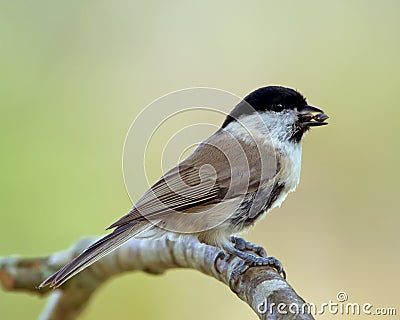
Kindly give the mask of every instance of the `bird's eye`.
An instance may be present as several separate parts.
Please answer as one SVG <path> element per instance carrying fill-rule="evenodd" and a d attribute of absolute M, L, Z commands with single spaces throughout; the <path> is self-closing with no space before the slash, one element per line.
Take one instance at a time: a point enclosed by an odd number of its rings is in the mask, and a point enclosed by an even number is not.
<path fill-rule="evenodd" d="M 284 107 L 283 104 L 277 104 L 273 106 L 273 111 L 278 112 L 279 112 L 283 111 Z"/>

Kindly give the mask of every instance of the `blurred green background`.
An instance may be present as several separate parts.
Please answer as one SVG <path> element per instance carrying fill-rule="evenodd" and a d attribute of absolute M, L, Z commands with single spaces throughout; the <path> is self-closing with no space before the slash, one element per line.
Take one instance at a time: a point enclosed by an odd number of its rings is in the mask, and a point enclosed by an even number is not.
<path fill-rule="evenodd" d="M 243 96 L 259 86 L 278 84 L 297 88 L 308 97 L 309 102 L 324 109 L 331 117 L 329 126 L 313 131 L 304 141 L 302 178 L 298 190 L 253 229 L 245 238 L 264 246 L 284 263 L 289 281 L 306 300 L 317 304 L 334 300 L 338 291 L 346 291 L 350 302 L 368 302 L 378 307 L 400 307 L 398 296 L 400 258 L 399 173 L 398 166 L 400 162 L 399 123 L 400 25 L 398 1 L 203 1 L 198 3 L 183 1 L 31 1 L 0 1 L 0 108 L 1 114 L 0 255 L 39 256 L 64 249 L 82 236 L 102 233 L 105 227 L 125 213 L 131 205 L 124 186 L 121 167 L 122 149 L 126 133 L 135 116 L 151 101 L 171 91 L 193 86 L 217 87 Z M 205 319 L 257 319 L 252 311 L 222 284 L 195 271 L 173 270 L 160 277 L 134 273 L 110 280 L 97 294 L 81 319 Z M 46 299 L 0 291 L 0 319 L 35 319 L 43 307 Z M 161 149 L 150 171 L 158 172 Z M 326 314 L 317 318 L 336 319 L 343 317 Z M 147 186 L 138 186 L 138 197 Z"/>

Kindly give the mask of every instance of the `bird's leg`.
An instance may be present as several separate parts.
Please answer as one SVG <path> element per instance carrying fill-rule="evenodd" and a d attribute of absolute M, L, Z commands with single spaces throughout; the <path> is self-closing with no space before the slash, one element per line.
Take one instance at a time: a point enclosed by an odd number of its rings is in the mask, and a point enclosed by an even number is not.
<path fill-rule="evenodd" d="M 265 250 L 261 246 L 255 245 L 240 238 L 235 236 L 231 236 L 231 240 L 233 244 L 233 246 L 225 248 L 230 254 L 238 257 L 242 259 L 243 263 L 239 264 L 232 272 L 229 282 L 231 289 L 234 281 L 250 267 L 259 266 L 270 266 L 274 268 L 286 279 L 286 274 L 282 266 L 281 262 L 277 259 L 273 257 L 268 257 Z"/>

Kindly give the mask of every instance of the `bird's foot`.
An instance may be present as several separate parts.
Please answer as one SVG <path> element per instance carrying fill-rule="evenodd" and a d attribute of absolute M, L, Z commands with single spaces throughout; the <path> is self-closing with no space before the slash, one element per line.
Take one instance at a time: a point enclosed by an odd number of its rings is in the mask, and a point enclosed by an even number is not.
<path fill-rule="evenodd" d="M 248 251 L 256 253 L 258 256 L 263 257 L 267 257 L 267 255 L 266 251 L 262 246 L 256 245 L 243 239 L 243 238 L 232 235 L 231 237 L 231 241 L 234 245 L 235 248 L 241 251 Z"/>
<path fill-rule="evenodd" d="M 261 247 L 253 244 L 244 240 L 244 239 L 233 236 L 231 237 L 234 247 L 228 248 L 227 247 L 227 251 L 231 254 L 240 258 L 244 261 L 238 265 L 232 272 L 229 280 L 229 284 L 231 288 L 238 278 L 240 276 L 251 267 L 260 266 L 269 266 L 275 268 L 279 274 L 281 274 L 284 279 L 286 279 L 286 273 L 283 268 L 282 263 L 277 259 L 273 257 L 268 257 L 265 250 Z M 255 252 L 253 253 L 245 252 L 247 251 Z"/>

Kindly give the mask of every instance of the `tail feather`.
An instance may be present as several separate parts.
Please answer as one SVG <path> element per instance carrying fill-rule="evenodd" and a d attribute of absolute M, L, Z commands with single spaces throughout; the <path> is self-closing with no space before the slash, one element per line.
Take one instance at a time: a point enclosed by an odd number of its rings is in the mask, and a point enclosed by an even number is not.
<path fill-rule="evenodd" d="M 148 228 L 149 227 L 142 223 L 129 223 L 116 228 L 113 232 L 100 239 L 89 247 L 73 260 L 58 271 L 42 282 L 39 286 L 39 288 L 49 285 L 54 288 L 58 287 L 75 275 L 84 269 L 109 253 L 128 241 L 129 239 Z"/>

